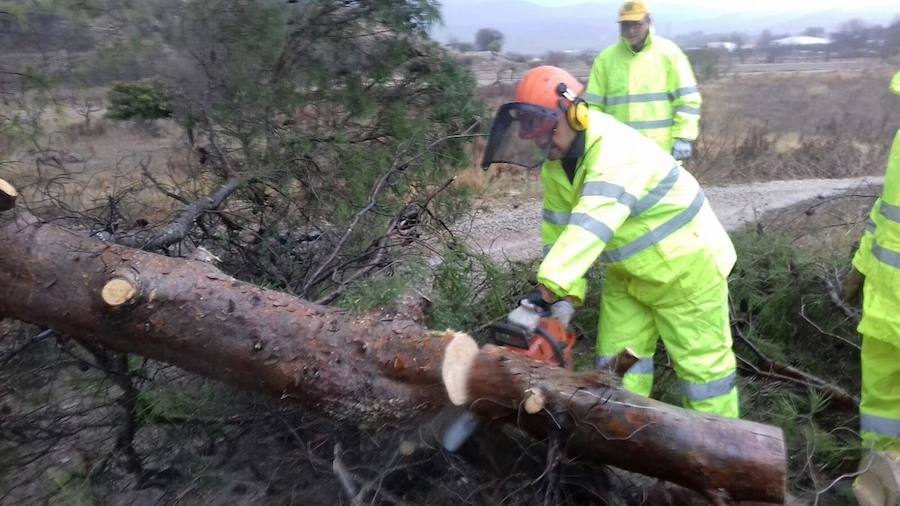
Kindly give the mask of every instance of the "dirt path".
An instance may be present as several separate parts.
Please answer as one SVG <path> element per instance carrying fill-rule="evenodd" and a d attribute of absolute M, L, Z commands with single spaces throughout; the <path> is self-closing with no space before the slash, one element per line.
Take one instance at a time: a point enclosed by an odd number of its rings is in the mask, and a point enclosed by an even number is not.
<path fill-rule="evenodd" d="M 818 198 L 825 198 L 854 189 L 882 183 L 883 178 L 875 177 L 845 179 L 818 179 L 775 181 L 724 186 L 705 186 L 704 190 L 720 220 L 729 231 L 735 231 L 748 224 L 756 221 L 766 212 L 783 208 L 805 201 Z M 475 211 L 469 219 L 461 221 L 457 229 L 475 251 L 483 251 L 498 260 L 505 259 L 520 261 L 541 256 L 541 243 L 539 235 L 542 205 L 540 197 L 524 197 L 520 199 L 500 202 L 486 210 L 482 208 Z"/>

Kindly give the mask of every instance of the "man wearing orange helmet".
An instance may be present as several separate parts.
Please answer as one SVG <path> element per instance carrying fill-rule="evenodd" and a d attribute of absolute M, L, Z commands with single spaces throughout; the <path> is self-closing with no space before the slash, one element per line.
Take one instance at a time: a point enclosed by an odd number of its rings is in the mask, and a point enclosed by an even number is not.
<path fill-rule="evenodd" d="M 539 288 L 510 315 L 515 322 L 528 321 L 523 312 L 551 313 L 567 325 L 576 306 L 584 302 L 586 287 L 585 274 L 599 258 L 607 264 L 608 272 L 602 295 L 596 363 L 599 368 L 606 365 L 627 347 L 641 358 L 623 377 L 625 389 L 649 396 L 653 380 L 653 357 L 658 337 L 662 337 L 683 386 L 683 403 L 686 407 L 727 417 L 738 417 L 738 398 L 729 321 L 727 276 L 735 262 L 735 253 L 729 237 L 714 214 L 695 179 L 654 142 L 606 114 L 588 107 L 579 97 L 584 86 L 563 69 L 545 66 L 530 70 L 517 85 L 514 102 L 503 105 L 497 112 L 482 164 L 485 169 L 493 163 L 510 163 L 532 168 L 541 167 L 544 195 L 542 234 L 545 256 L 538 272 Z"/>

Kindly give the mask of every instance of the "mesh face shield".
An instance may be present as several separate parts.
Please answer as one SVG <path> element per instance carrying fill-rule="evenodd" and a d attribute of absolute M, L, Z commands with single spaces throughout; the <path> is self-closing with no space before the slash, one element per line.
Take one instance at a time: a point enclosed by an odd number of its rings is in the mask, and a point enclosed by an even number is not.
<path fill-rule="evenodd" d="M 492 163 L 503 163 L 519 165 L 531 169 L 540 166 L 547 158 L 558 119 L 561 111 L 524 103 L 506 103 L 499 109 L 493 122 L 488 143 L 482 162 L 482 167 L 485 171 Z"/>

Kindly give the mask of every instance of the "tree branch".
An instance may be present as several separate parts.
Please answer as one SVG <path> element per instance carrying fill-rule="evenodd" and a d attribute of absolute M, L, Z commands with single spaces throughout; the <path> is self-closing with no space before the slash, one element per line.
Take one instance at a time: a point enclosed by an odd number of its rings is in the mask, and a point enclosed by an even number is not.
<path fill-rule="evenodd" d="M 236 177 L 228 180 L 211 196 L 201 199 L 185 207 L 176 220 L 158 229 L 153 229 L 130 234 L 114 234 L 108 240 L 126 246 L 139 249 L 150 250 L 165 248 L 181 241 L 187 236 L 196 220 L 204 213 L 217 209 L 239 186 L 245 182 L 244 178 Z"/>
<path fill-rule="evenodd" d="M 756 375 L 785 382 L 799 385 L 817 390 L 830 396 L 837 407 L 850 412 L 858 412 L 859 400 L 841 388 L 813 375 L 800 370 L 788 365 L 773 361 L 759 349 L 743 331 L 739 325 L 732 325 L 734 335 L 747 345 L 763 363 L 763 368 L 758 367 L 745 359 L 741 359 L 751 370 Z"/>
<path fill-rule="evenodd" d="M 460 134 L 446 136 L 431 143 L 420 153 L 404 162 L 395 161 L 389 169 L 376 180 L 370 192 L 367 204 L 355 214 L 344 233 L 326 260 L 320 264 L 316 270 L 311 274 L 300 292 L 302 297 L 309 297 L 311 288 L 331 276 L 327 274 L 323 276 L 323 272 L 329 267 L 342 250 L 344 246 L 364 216 L 374 208 L 380 195 L 393 175 L 406 171 L 410 166 L 438 146 L 451 140 L 471 137 L 469 132 L 476 127 L 478 123 L 473 123 L 467 130 Z"/>

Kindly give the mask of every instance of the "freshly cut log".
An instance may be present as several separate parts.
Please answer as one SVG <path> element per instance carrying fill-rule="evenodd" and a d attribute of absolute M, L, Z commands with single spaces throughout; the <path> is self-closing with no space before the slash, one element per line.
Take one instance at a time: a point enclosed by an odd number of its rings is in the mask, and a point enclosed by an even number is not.
<path fill-rule="evenodd" d="M 85 237 L 54 225 L 43 223 L 21 209 L 0 216 L 0 315 L 46 326 L 86 343 L 164 361 L 202 375 L 266 393 L 338 419 L 374 424 L 436 412 L 449 403 L 470 405 L 471 411 L 491 421 L 513 424 L 540 438 L 552 434 L 566 436 L 569 453 L 667 480 L 713 495 L 720 489 L 732 499 L 783 502 L 785 487 L 785 447 L 780 429 L 755 423 L 703 415 L 630 394 L 620 388 L 620 379 L 612 372 L 578 374 L 527 359 L 490 346 L 481 348 L 466 334 L 428 331 L 421 307 L 408 303 L 389 310 L 352 313 L 320 305 L 236 280 L 206 263 L 162 256 Z"/>
<path fill-rule="evenodd" d="M 14 187 L 4 180 L 0 178 L 0 211 L 5 211 L 13 208 L 18 194 Z"/>
<path fill-rule="evenodd" d="M 631 470 L 677 483 L 712 496 L 721 488 L 730 499 L 783 503 L 786 485 L 785 450 L 782 429 L 749 421 L 727 419 L 686 410 L 632 394 L 622 389 L 617 376 L 604 372 L 576 375 L 559 368 L 514 356 L 495 346 L 486 346 L 457 365 L 444 363 L 443 377 L 453 376 L 455 380 L 447 383 L 450 396 L 459 404 L 470 404 L 470 409 L 491 420 L 518 424 L 535 436 L 557 432 L 566 436 L 566 450 L 569 455 L 595 459 L 624 469 Z M 459 334 L 448 346 L 448 350 L 471 349 L 471 337 Z M 525 416 L 541 412 L 544 416 Z"/>

